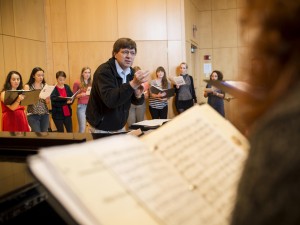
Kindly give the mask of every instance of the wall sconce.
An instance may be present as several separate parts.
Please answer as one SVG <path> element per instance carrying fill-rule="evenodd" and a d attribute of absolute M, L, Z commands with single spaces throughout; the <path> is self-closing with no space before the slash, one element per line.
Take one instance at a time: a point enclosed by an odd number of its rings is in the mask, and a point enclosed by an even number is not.
<path fill-rule="evenodd" d="M 192 44 L 191 45 L 191 53 L 195 53 L 195 52 L 197 48 L 198 47 Z"/>

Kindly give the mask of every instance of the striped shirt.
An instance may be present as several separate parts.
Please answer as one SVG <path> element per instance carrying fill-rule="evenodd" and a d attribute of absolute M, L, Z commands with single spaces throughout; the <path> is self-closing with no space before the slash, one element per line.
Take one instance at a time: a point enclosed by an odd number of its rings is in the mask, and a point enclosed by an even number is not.
<path fill-rule="evenodd" d="M 153 98 L 150 93 L 149 101 L 149 105 L 153 108 L 158 109 L 162 109 L 166 106 L 168 105 L 168 100 L 166 99 L 154 98 Z M 157 81 L 156 80 L 152 80 L 150 84 L 151 86 L 155 86 L 162 89 L 162 85 L 157 83 Z M 170 88 L 170 86 L 171 86 L 169 82 L 168 83 L 168 88 Z"/>

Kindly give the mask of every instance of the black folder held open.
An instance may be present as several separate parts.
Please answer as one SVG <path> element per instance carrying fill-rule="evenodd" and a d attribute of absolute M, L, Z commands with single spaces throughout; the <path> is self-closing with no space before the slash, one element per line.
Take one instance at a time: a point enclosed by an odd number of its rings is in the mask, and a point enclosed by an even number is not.
<path fill-rule="evenodd" d="M 18 97 L 18 95 L 22 94 L 26 96 L 25 97 L 20 103 L 20 105 L 24 106 L 34 104 L 39 100 L 39 95 L 41 91 L 42 90 L 7 90 L 6 92 L 5 90 L 4 104 L 6 105 L 10 105 L 14 103 Z"/>
<path fill-rule="evenodd" d="M 174 96 L 175 92 L 175 89 L 174 88 L 166 89 L 162 89 L 156 86 L 151 86 L 150 89 L 151 92 L 155 94 L 162 93 L 166 93 L 166 96 L 164 97 L 168 98 Z"/>

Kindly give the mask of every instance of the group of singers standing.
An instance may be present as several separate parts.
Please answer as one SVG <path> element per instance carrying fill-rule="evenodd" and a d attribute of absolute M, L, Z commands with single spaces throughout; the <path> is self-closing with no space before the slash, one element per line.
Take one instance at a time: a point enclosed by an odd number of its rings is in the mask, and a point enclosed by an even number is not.
<path fill-rule="evenodd" d="M 56 73 L 56 84 L 50 96 L 42 98 L 25 108 L 20 102 L 26 97 L 21 91 L 16 99 L 10 104 L 4 104 L 5 95 L 5 91 L 12 90 L 41 90 L 45 87 L 46 83 L 43 69 L 39 67 L 33 68 L 29 80 L 24 86 L 20 72 L 12 71 L 8 74 L 3 88 L 1 92 L 2 120 L 2 131 L 15 131 L 24 132 L 28 131 L 39 132 L 45 132 L 49 131 L 50 121 L 50 113 L 56 128 L 57 132 L 73 132 L 72 117 L 72 105 L 77 98 L 77 118 L 79 127 L 78 132 L 83 133 L 87 130 L 87 121 L 89 125 L 89 132 L 94 133 L 111 133 L 125 131 L 126 122 L 129 126 L 134 123 L 145 119 L 145 99 L 149 99 L 149 109 L 152 119 L 167 119 L 168 113 L 168 99 L 163 92 L 156 93 L 152 93 L 150 86 L 154 86 L 163 89 L 171 89 L 171 83 L 167 78 L 166 70 L 161 66 L 156 69 L 156 78 L 149 82 L 149 71 L 145 71 L 132 67 L 136 53 L 136 43 L 132 40 L 128 38 L 120 38 L 114 43 L 113 50 L 113 56 L 106 62 L 100 65 L 94 73 L 93 82 L 91 76 L 91 69 L 88 67 L 83 67 L 80 75 L 80 80 L 74 82 L 73 89 L 65 83 L 67 75 L 63 70 Z M 175 104 L 178 114 L 183 112 L 197 103 L 197 98 L 195 93 L 193 77 L 187 73 L 188 65 L 184 62 L 179 65 L 180 73 L 184 81 L 183 85 L 174 85 L 175 91 Z M 203 96 L 208 97 L 208 103 L 211 105 L 225 117 L 224 110 L 223 99 L 225 94 L 219 90 L 209 93 L 205 92 Z M 211 75 L 211 79 L 223 79 L 222 73 L 218 71 L 214 71 Z M 143 109 L 138 113 L 141 115 L 136 115 L 137 109 Z M 51 111 L 47 108 L 51 102 Z M 72 96 L 76 93 L 75 98 L 67 98 Z"/>

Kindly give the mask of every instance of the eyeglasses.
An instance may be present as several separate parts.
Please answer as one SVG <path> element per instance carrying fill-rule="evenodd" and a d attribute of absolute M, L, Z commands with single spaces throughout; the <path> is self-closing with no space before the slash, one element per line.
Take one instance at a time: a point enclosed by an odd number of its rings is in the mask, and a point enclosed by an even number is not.
<path fill-rule="evenodd" d="M 128 56 L 130 54 L 133 56 L 137 55 L 135 54 L 137 53 L 133 50 L 131 51 L 127 50 L 124 50 L 120 51 L 122 54 Z"/>

